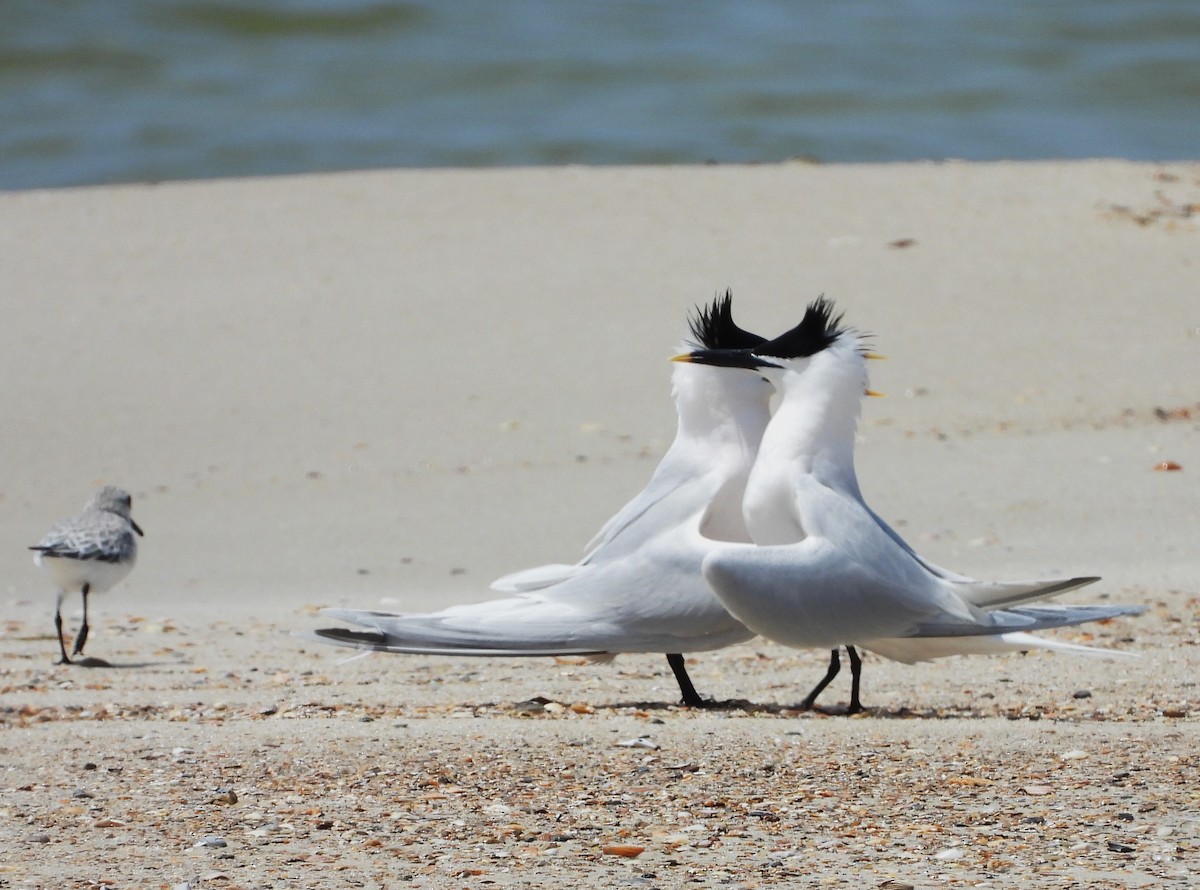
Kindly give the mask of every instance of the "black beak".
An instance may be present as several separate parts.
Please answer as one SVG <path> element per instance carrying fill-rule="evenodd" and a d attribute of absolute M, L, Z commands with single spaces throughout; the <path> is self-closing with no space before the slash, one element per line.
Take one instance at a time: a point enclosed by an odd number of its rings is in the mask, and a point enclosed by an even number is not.
<path fill-rule="evenodd" d="M 144 536 L 143 532 L 136 522 L 130 519 L 130 523 L 134 531 L 140 536 Z"/>
<path fill-rule="evenodd" d="M 740 349 L 702 349 L 672 357 L 672 361 L 702 364 L 713 366 L 757 370 L 767 367 L 777 368 L 781 366 L 756 355 L 750 350 Z"/>

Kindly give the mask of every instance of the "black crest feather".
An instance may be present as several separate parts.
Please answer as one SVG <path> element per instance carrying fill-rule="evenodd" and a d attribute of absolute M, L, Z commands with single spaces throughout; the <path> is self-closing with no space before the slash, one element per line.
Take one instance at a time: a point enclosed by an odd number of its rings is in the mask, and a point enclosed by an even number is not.
<path fill-rule="evenodd" d="M 765 344 L 755 348 L 755 354 L 786 359 L 804 358 L 814 355 L 832 345 L 846 330 L 841 325 L 843 314 L 835 313 L 834 302 L 822 296 L 808 306 L 803 320 L 795 327 Z"/>
<path fill-rule="evenodd" d="M 693 317 L 689 318 L 689 326 L 696 345 L 707 350 L 753 349 L 768 341 L 765 338 L 742 329 L 734 323 L 731 310 L 732 295 L 728 288 L 723 296 L 718 296 L 706 307 L 697 306 Z"/>

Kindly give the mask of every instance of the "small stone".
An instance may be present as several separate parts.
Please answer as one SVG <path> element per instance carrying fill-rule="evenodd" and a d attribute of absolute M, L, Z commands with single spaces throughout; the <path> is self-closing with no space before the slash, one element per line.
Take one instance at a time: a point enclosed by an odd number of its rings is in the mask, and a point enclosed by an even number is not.
<path fill-rule="evenodd" d="M 607 844 L 602 847 L 602 853 L 606 855 L 614 855 L 629 858 L 635 858 L 644 852 L 645 848 L 641 846 L 626 844 Z"/>
<path fill-rule="evenodd" d="M 1075 749 L 1062 753 L 1061 758 L 1065 760 L 1080 760 L 1085 759 L 1089 756 L 1088 752 L 1081 750 Z"/>
<path fill-rule="evenodd" d="M 1075 699 L 1087 699 L 1092 697 L 1092 691 L 1085 689 L 1081 689 L 1074 692 L 1072 697 Z"/>
<path fill-rule="evenodd" d="M 964 848 L 948 848 L 935 854 L 934 859 L 941 861 L 951 861 L 961 859 L 965 854 Z"/>
<path fill-rule="evenodd" d="M 206 836 L 193 846 L 197 848 L 203 847 L 210 848 L 224 848 L 228 846 L 227 842 L 222 838 L 218 836 Z"/>
<path fill-rule="evenodd" d="M 26 835 L 25 840 L 28 843 L 33 843 L 40 844 L 49 843 L 51 839 L 49 834 L 41 832 L 37 832 Z"/>
<path fill-rule="evenodd" d="M 1135 852 L 1135 847 L 1127 844 L 1111 841 L 1107 842 L 1107 850 L 1118 853 L 1130 853 Z"/>
<path fill-rule="evenodd" d="M 72 794 L 72 798 L 77 799 L 90 799 L 94 798 L 94 794 L 84 789 L 78 788 Z"/>
<path fill-rule="evenodd" d="M 893 879 L 889 879 L 878 885 L 879 890 L 915 890 L 915 885 L 905 882 Z"/>

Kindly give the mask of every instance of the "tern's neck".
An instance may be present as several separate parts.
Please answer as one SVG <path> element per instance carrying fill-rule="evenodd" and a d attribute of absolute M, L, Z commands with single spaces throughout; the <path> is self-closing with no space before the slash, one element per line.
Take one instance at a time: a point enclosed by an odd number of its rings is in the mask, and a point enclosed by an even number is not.
<path fill-rule="evenodd" d="M 805 507 L 798 498 L 798 476 L 807 475 L 848 497 L 862 499 L 854 469 L 853 448 L 860 403 L 865 384 L 865 369 L 856 348 L 844 356 L 833 355 L 838 343 L 810 359 L 802 369 L 785 369 L 777 383 L 782 399 L 765 432 L 746 489 L 743 505 L 744 520 L 754 543 L 762 545 L 795 543 L 810 533 L 803 516 Z"/>
<path fill-rule="evenodd" d="M 826 484 L 855 493 L 858 489 L 854 465 L 854 442 L 866 380 L 865 362 L 855 340 L 840 341 L 813 357 L 804 369 L 785 371 L 782 386 L 782 399 L 763 440 L 761 452 L 781 466 L 790 466 L 793 472 L 811 473 Z"/>
<path fill-rule="evenodd" d="M 770 415 L 769 409 L 770 385 L 747 371 L 706 367 L 697 365 L 685 365 L 674 373 L 673 386 L 678 415 L 678 439 L 694 441 L 701 440 L 713 447 L 730 446 L 749 454 L 752 459 L 757 450 Z"/>
<path fill-rule="evenodd" d="M 770 414 L 769 405 L 772 387 L 764 380 L 743 370 L 715 368 L 696 365 L 680 368 L 674 374 L 674 394 L 679 417 L 678 433 L 668 454 L 660 465 L 660 472 L 682 473 L 693 480 L 704 480 L 695 491 L 700 498 L 695 506 L 703 511 L 700 534 L 715 540 L 750 542 L 742 514 L 742 504 L 747 484 Z"/>

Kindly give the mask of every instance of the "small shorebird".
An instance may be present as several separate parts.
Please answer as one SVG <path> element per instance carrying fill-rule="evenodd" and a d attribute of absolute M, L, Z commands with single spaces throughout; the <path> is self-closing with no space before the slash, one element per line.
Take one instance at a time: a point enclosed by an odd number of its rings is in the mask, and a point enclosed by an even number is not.
<path fill-rule="evenodd" d="M 29 548 L 37 552 L 34 558 L 35 563 L 46 570 L 58 586 L 55 619 L 55 626 L 61 654 L 59 664 L 71 664 L 71 657 L 82 653 L 88 634 L 88 598 L 90 593 L 105 591 L 123 579 L 135 565 L 137 548 L 134 533 L 140 536 L 144 533 L 131 516 L 131 497 L 128 492 L 114 486 L 105 486 L 96 492 L 81 513 L 54 525 L 38 545 Z M 81 591 L 83 602 L 83 620 L 69 657 L 63 640 L 61 608 L 63 597 L 74 589 Z"/>

